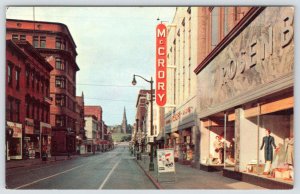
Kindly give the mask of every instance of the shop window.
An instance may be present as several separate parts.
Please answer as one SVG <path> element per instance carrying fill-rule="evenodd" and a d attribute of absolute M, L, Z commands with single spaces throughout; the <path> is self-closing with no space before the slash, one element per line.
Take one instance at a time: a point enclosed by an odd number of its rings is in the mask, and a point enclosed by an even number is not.
<path fill-rule="evenodd" d="M 38 36 L 33 36 L 33 46 L 36 48 L 38 48 Z"/>
<path fill-rule="evenodd" d="M 64 77 L 62 76 L 56 76 L 56 82 L 55 80 L 56 87 L 60 88 L 65 89 L 65 81 L 66 81 Z"/>
<path fill-rule="evenodd" d="M 18 40 L 19 39 L 18 34 L 12 34 L 12 40 Z"/>
<path fill-rule="evenodd" d="M 40 47 L 42 48 L 46 48 L 46 37 L 45 36 L 41 36 L 40 39 Z"/>
<path fill-rule="evenodd" d="M 61 43 L 61 38 L 57 37 L 56 40 L 56 44 L 55 48 L 57 49 L 61 49 L 62 41 Z"/>
<path fill-rule="evenodd" d="M 214 49 L 219 42 L 219 37 L 220 31 L 219 27 L 220 21 L 220 8 L 218 7 L 216 7 L 212 9 L 211 14 L 211 48 Z"/>
<path fill-rule="evenodd" d="M 26 41 L 26 35 L 20 35 L 20 40 L 22 41 Z"/>

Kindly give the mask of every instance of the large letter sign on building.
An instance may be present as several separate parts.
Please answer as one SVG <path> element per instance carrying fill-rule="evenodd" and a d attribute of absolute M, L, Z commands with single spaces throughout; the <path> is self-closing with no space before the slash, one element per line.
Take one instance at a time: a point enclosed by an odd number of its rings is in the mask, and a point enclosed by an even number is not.
<path fill-rule="evenodd" d="M 166 80 L 167 72 L 166 73 L 167 65 L 167 59 L 166 55 L 167 51 L 167 30 L 165 25 L 163 24 L 159 24 L 156 28 L 156 98 L 156 102 L 158 106 L 164 106 L 166 103 L 166 90 L 167 84 Z"/>

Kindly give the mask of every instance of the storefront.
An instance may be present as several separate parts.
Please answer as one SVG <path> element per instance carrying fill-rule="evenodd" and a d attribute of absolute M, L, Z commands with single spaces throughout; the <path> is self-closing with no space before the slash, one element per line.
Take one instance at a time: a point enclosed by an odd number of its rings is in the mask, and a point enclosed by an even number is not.
<path fill-rule="evenodd" d="M 13 132 L 12 138 L 7 142 L 7 158 L 8 160 L 15 159 L 22 159 L 22 124 L 18 123 L 12 122 L 7 121 L 7 127 L 11 128 Z"/>
<path fill-rule="evenodd" d="M 24 158 L 34 159 L 35 158 L 39 158 L 40 156 L 40 130 L 35 130 L 34 121 L 33 119 L 25 118 L 25 127 L 24 146 Z"/>
<path fill-rule="evenodd" d="M 52 147 L 51 145 L 52 131 L 51 125 L 47 123 L 40 122 L 41 140 L 41 153 L 46 153 L 47 155 L 47 157 L 51 157 L 51 147 Z"/>
<path fill-rule="evenodd" d="M 196 119 L 196 111 L 194 107 L 196 107 L 196 97 L 191 98 L 186 104 L 182 106 L 172 113 L 167 114 L 165 117 L 165 132 L 166 136 L 165 147 L 174 149 L 174 155 L 175 161 L 178 161 L 183 164 L 190 164 L 195 163 L 195 149 L 197 132 Z"/>
<path fill-rule="evenodd" d="M 227 38 L 227 44 L 219 45 L 220 51 L 210 55 L 208 59 L 203 62 L 197 72 L 199 85 L 198 98 L 198 117 L 200 121 L 201 140 L 200 147 L 200 164 L 209 165 L 216 158 L 222 158 L 220 164 L 224 166 L 223 175 L 229 177 L 253 183 L 268 188 L 292 188 L 294 174 L 293 167 L 294 163 L 293 136 L 293 114 L 294 100 L 293 96 L 294 76 L 294 55 L 293 22 L 294 12 L 293 8 L 279 7 L 269 7 L 265 8 L 255 7 L 245 16 L 246 19 L 241 22 L 239 28 L 234 28 L 231 37 Z M 223 153 L 215 157 L 214 153 L 219 140 L 219 148 Z"/>

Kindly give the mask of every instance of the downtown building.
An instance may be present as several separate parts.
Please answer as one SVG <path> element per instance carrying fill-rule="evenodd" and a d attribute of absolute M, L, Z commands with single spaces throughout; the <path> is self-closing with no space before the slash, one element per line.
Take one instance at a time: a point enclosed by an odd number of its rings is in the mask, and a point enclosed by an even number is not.
<path fill-rule="evenodd" d="M 53 69 L 50 74 L 50 96 L 53 100 L 53 101 L 50 107 L 50 123 L 52 127 L 51 151 L 53 155 L 65 155 L 68 153 L 75 153 L 76 149 L 76 124 L 78 117 L 78 113 L 76 113 L 76 73 L 79 69 L 76 60 L 77 53 L 76 50 L 76 45 L 67 26 L 63 24 L 59 23 L 39 21 L 17 20 L 8 19 L 6 22 L 6 39 L 19 40 L 27 40 L 46 60 L 51 65 Z"/>
<path fill-rule="evenodd" d="M 76 124 L 76 153 L 79 154 L 81 153 L 81 150 L 86 150 L 86 138 L 85 124 L 84 105 L 84 96 L 83 91 L 81 96 L 76 96 L 76 111 L 77 115 Z"/>
<path fill-rule="evenodd" d="M 51 134 L 52 132 L 50 122 L 50 106 L 52 102 L 49 94 L 50 92 L 50 72 L 54 69 L 27 40 L 14 40 L 8 39 L 6 42 L 6 121 L 6 160 L 17 159 L 40 158 L 42 154 L 47 153 L 48 157 L 51 157 Z"/>
<path fill-rule="evenodd" d="M 198 90 L 200 83 L 194 71 L 205 58 L 216 46 L 221 39 L 226 36 L 231 29 L 237 24 L 242 17 L 250 8 L 240 8 L 228 7 L 224 8 L 218 7 L 177 7 L 172 23 L 167 25 L 168 29 L 167 46 L 168 44 L 167 61 L 168 68 L 167 75 L 167 81 L 168 85 L 167 90 L 167 103 L 165 107 L 165 147 L 174 149 L 174 153 L 175 161 L 198 168 L 201 154 L 203 155 L 202 149 L 207 149 L 207 145 L 203 145 L 198 114 Z M 217 32 L 215 28 L 222 28 Z M 206 96 L 210 91 L 205 91 Z"/>
<path fill-rule="evenodd" d="M 153 90 L 153 133 L 151 136 L 151 101 L 150 103 L 151 98 L 151 94 L 147 94 L 146 97 L 145 110 L 145 114 L 143 122 L 143 128 L 142 130 L 145 134 L 145 141 L 147 145 L 146 150 L 146 151 L 150 153 L 151 142 L 155 141 L 154 153 L 156 153 L 156 149 L 160 149 L 164 148 L 164 107 L 162 107 L 158 106 L 155 100 L 155 90 Z M 153 140 L 150 139 L 154 138 L 153 139 Z"/>
<path fill-rule="evenodd" d="M 294 57 L 293 22 L 294 12 L 293 8 L 280 7 L 178 7 L 172 23 L 168 27 L 168 46 L 167 103 L 165 107 L 165 147 L 174 149 L 175 159 L 184 164 L 190 164 L 194 167 L 207 171 L 223 171 L 223 175 L 269 188 L 292 188 L 294 157 L 293 145 L 294 141 L 293 116 L 294 99 L 293 95 L 294 77 Z M 265 150 L 261 148 L 266 129 L 270 130 L 279 151 L 272 154 L 272 160 L 265 158 Z M 220 138 L 221 148 L 216 147 L 216 138 Z M 271 165 L 269 175 L 262 174 Z"/>
<path fill-rule="evenodd" d="M 135 153 L 138 152 L 143 152 L 145 151 L 146 141 L 146 134 L 144 130 L 143 132 L 145 122 L 145 118 L 147 113 L 146 105 L 147 101 L 147 95 L 150 95 L 150 91 L 152 90 L 140 90 L 138 94 L 138 95 L 136 103 L 136 115 L 135 117 L 136 121 L 134 125 L 134 129 L 132 132 L 132 146 L 134 147 Z"/>
<path fill-rule="evenodd" d="M 103 111 L 101 106 L 93 106 L 87 105 L 89 106 L 84 106 L 85 122 L 89 122 L 90 124 L 85 123 L 87 124 L 85 129 L 87 133 L 90 133 L 90 135 L 87 135 L 87 145 L 91 145 L 91 147 L 94 147 L 95 151 L 105 151 L 112 148 L 113 146 L 112 138 L 107 126 L 102 118 L 103 114 Z M 90 127 L 97 124 L 97 129 L 94 127 Z M 95 133 L 93 136 L 93 134 L 91 135 L 93 129 Z M 91 123 L 95 123 L 96 124 L 91 124 Z M 94 128 L 96 129 L 95 131 Z"/>
<path fill-rule="evenodd" d="M 199 63 L 194 71 L 197 75 L 197 118 L 199 122 L 200 135 L 200 168 L 206 170 L 223 169 L 223 175 L 229 177 L 259 185 L 263 187 L 275 189 L 293 188 L 294 166 L 294 55 L 293 23 L 294 15 L 294 8 L 290 7 L 210 7 L 203 9 L 202 16 L 209 16 L 207 20 L 201 22 L 207 27 L 202 29 L 203 33 L 207 33 L 206 44 L 202 44 L 203 49 L 207 51 L 203 60 Z M 221 164 L 214 163 L 215 153 L 214 142 L 217 136 L 221 137 L 223 143 Z M 263 145 L 263 140 L 266 136 L 266 130 L 270 130 L 275 143 L 274 147 L 268 144 Z M 280 149 L 275 152 L 275 146 Z"/>

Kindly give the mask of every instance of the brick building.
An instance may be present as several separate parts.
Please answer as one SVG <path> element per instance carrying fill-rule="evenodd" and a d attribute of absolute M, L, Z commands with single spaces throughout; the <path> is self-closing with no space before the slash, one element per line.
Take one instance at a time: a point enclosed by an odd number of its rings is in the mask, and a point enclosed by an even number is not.
<path fill-rule="evenodd" d="M 203 27 L 199 35 L 201 39 L 205 39 L 201 45 L 202 51 L 197 65 L 194 71 L 197 77 L 197 117 L 200 135 L 199 163 L 202 170 L 223 170 L 223 175 L 271 189 L 293 189 L 294 169 L 294 158 L 288 162 L 286 155 L 293 155 L 295 151 L 285 149 L 283 145 L 287 145 L 290 140 L 294 141 L 294 36 L 294 7 L 203 7 L 199 12 L 199 18 L 203 18 L 200 23 Z M 277 147 L 283 151 L 274 153 L 270 159 L 264 154 L 268 152 L 261 147 L 261 142 L 269 129 Z M 280 166 L 285 163 L 289 165 L 289 170 Z M 281 174 L 287 174 L 285 179 Z M 221 146 L 214 146 L 221 142 Z M 270 148 L 270 144 L 265 145 Z"/>
<path fill-rule="evenodd" d="M 144 136 L 142 135 L 146 113 L 146 105 L 147 101 L 146 96 L 149 95 L 150 95 L 150 90 L 140 90 L 137 98 L 136 107 L 136 123 L 134 131 L 133 130 L 134 143 L 137 148 L 136 149 L 143 151 L 145 148 L 145 133 Z"/>
<path fill-rule="evenodd" d="M 13 128 L 13 136 L 7 143 L 7 159 L 23 159 L 40 157 L 42 152 L 42 148 L 47 152 L 49 157 L 51 156 L 51 136 L 50 113 L 50 108 L 51 100 L 49 95 L 50 89 L 49 85 L 50 79 L 50 73 L 53 69 L 53 68 L 28 41 L 6 40 L 6 122 L 7 128 Z"/>
<path fill-rule="evenodd" d="M 184 164 L 191 164 L 198 166 L 200 148 L 199 129 L 199 125 L 197 117 L 197 103 L 198 87 L 197 76 L 193 71 L 198 65 L 219 43 L 241 19 L 247 12 L 251 8 L 247 7 L 177 7 L 172 23 L 168 27 L 167 46 L 168 44 L 167 62 L 169 67 L 174 67 L 168 69 L 167 81 L 168 85 L 167 92 L 167 105 L 165 109 L 165 122 L 166 146 L 174 148 L 175 158 Z"/>
<path fill-rule="evenodd" d="M 84 148 L 85 144 L 86 137 L 85 128 L 84 110 L 84 96 L 83 91 L 81 96 L 76 96 L 76 111 L 77 115 L 76 122 L 76 139 L 77 153 L 80 153 L 80 148 L 83 147 L 82 149 Z"/>
<path fill-rule="evenodd" d="M 96 122 L 97 122 L 97 131 L 96 131 L 94 144 L 96 145 L 97 143 L 96 149 L 99 150 L 100 150 L 100 139 L 103 139 L 103 133 L 104 135 L 108 132 L 106 131 L 104 131 L 104 121 L 102 119 L 102 107 L 100 106 L 84 106 L 84 110 L 85 118 L 89 117 L 91 120 L 92 116 L 94 117 Z"/>
<path fill-rule="evenodd" d="M 76 121 L 77 116 L 76 109 L 76 73 L 79 69 L 76 60 L 77 53 L 76 50 L 76 45 L 67 26 L 63 24 L 50 22 L 39 21 L 17 20 L 8 19 L 6 23 L 6 31 L 7 29 L 6 39 L 21 40 L 26 40 L 33 45 L 44 58 L 50 63 L 54 70 L 50 73 L 50 95 L 53 100 L 53 102 L 50 108 L 50 122 L 52 126 L 53 133 L 52 134 L 52 153 L 56 155 L 64 155 L 70 152 L 75 153 Z"/>

